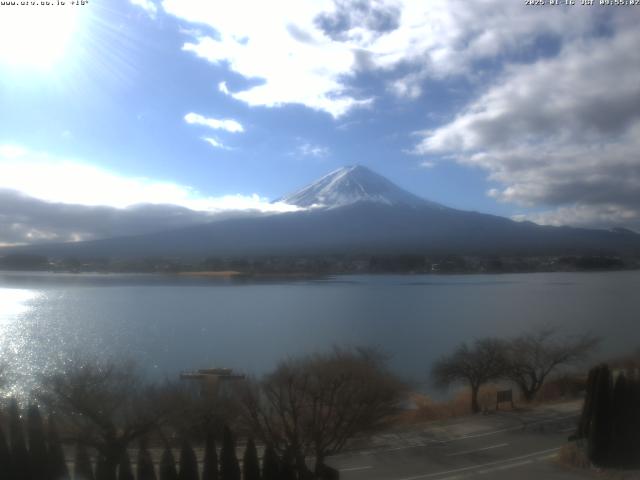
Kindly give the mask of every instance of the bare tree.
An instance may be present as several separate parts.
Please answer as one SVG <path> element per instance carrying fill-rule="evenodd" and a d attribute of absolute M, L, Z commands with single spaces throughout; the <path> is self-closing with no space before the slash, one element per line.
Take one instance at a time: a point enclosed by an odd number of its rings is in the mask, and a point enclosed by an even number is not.
<path fill-rule="evenodd" d="M 592 353 L 599 343 L 599 339 L 591 334 L 585 334 L 578 336 L 561 336 L 556 328 L 544 327 L 524 334 L 510 341 L 508 347 L 508 364 L 507 377 L 517 385 L 525 401 L 532 401 L 550 374 L 558 368 L 583 361 Z"/>
<path fill-rule="evenodd" d="M 161 403 L 167 414 L 165 425 L 166 429 L 175 432 L 180 436 L 189 438 L 195 441 L 204 441 L 209 433 L 222 431 L 224 425 L 234 424 L 240 414 L 240 407 L 234 391 L 219 391 L 215 396 L 203 394 L 196 386 L 182 381 L 166 382 L 157 387 L 156 400 Z"/>
<path fill-rule="evenodd" d="M 431 373 L 433 380 L 438 387 L 444 388 L 458 382 L 467 383 L 471 390 L 471 410 L 474 414 L 480 411 L 478 400 L 478 395 L 480 387 L 490 381 L 501 378 L 507 371 L 507 359 L 505 343 L 499 339 L 487 338 L 477 340 L 470 346 L 465 343 L 460 344 L 452 355 L 443 357 L 433 365 Z"/>
<path fill-rule="evenodd" d="M 60 419 L 66 422 L 65 429 L 67 436 L 64 440 L 95 448 L 105 463 L 105 472 L 108 476 L 108 480 L 115 480 L 117 466 L 128 445 L 135 439 L 144 435 L 158 426 L 166 413 L 153 399 L 155 394 L 152 387 L 145 386 L 131 363 L 112 363 L 84 362 L 74 364 L 65 371 L 47 376 L 43 379 L 41 398 L 51 411 L 56 413 Z"/>
<path fill-rule="evenodd" d="M 368 349 L 336 349 L 330 353 L 308 356 L 283 362 L 260 382 L 250 382 L 245 387 L 243 398 L 246 416 L 253 430 L 266 443 L 274 446 L 282 453 L 287 452 L 294 457 L 295 468 L 302 479 L 311 475 L 306 468 L 306 456 L 314 456 L 316 474 L 326 468 L 324 462 L 327 456 L 340 452 L 354 436 L 377 428 L 392 414 L 396 412 L 405 392 L 405 385 L 386 368 L 386 361 L 378 352 Z"/>

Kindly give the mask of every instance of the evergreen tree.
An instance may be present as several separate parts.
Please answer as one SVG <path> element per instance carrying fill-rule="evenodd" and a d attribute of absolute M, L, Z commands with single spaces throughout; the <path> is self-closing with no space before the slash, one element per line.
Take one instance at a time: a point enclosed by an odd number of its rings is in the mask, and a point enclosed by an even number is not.
<path fill-rule="evenodd" d="M 49 480 L 48 456 L 43 423 L 38 406 L 33 404 L 28 407 L 27 414 L 27 430 L 29 446 L 29 453 L 31 469 L 31 480 Z"/>
<path fill-rule="evenodd" d="M 284 454 L 282 458 L 281 466 L 279 476 L 279 480 L 296 480 L 297 476 L 296 475 L 294 464 L 294 457 L 290 449 L 286 449 Z"/>
<path fill-rule="evenodd" d="M 215 439 L 212 433 L 208 433 L 206 437 L 205 444 L 204 462 L 202 480 L 219 480 L 218 467 L 218 457 L 217 455 Z"/>
<path fill-rule="evenodd" d="M 118 480 L 135 480 L 128 451 L 125 449 L 120 461 L 118 468 Z"/>
<path fill-rule="evenodd" d="M 48 430 L 47 434 L 48 452 L 48 456 L 49 480 L 69 480 L 70 478 L 69 472 L 66 461 L 64 451 L 59 436 L 55 420 L 51 414 L 48 419 Z"/>
<path fill-rule="evenodd" d="M 146 442 L 144 438 L 140 440 L 137 464 L 137 480 L 156 480 L 156 475 L 152 459 L 150 454 L 147 448 Z"/>
<path fill-rule="evenodd" d="M 179 464 L 180 468 L 179 471 L 179 480 L 199 480 L 198 469 L 198 464 L 196 455 L 188 440 L 184 439 L 181 448 Z"/>
<path fill-rule="evenodd" d="M 225 426 L 223 432 L 223 442 L 220 454 L 220 476 L 221 480 L 240 480 L 241 476 L 239 464 L 236 456 L 235 445 L 235 441 L 231 432 L 228 426 Z"/>
<path fill-rule="evenodd" d="M 280 463 L 275 451 L 271 445 L 267 445 L 264 452 L 262 462 L 262 480 L 279 480 Z"/>
<path fill-rule="evenodd" d="M 260 480 L 261 476 L 256 446 L 252 438 L 249 438 L 245 450 L 243 460 L 243 480 Z"/>
<path fill-rule="evenodd" d="M 96 463 L 95 474 L 95 480 L 114 480 L 111 478 L 111 472 L 106 460 L 103 454 L 99 453 Z"/>
<path fill-rule="evenodd" d="M 630 385 L 630 393 L 631 397 L 630 402 L 633 407 L 630 420 L 630 425 L 631 437 L 630 444 L 631 446 L 630 451 L 630 455 L 633 460 L 632 461 L 631 467 L 638 468 L 640 467 L 640 408 L 638 407 L 640 404 L 640 378 L 636 377 Z"/>
<path fill-rule="evenodd" d="M 631 461 L 630 455 L 631 449 L 632 435 L 630 421 L 633 414 L 632 393 L 627 382 L 625 375 L 622 374 L 617 377 L 613 391 L 611 410 L 612 410 L 612 429 L 611 438 L 612 442 L 610 451 L 612 455 L 611 459 L 616 465 L 621 466 L 628 465 Z"/>
<path fill-rule="evenodd" d="M 592 420 L 589 428 L 588 445 L 588 456 L 593 463 L 600 466 L 606 465 L 609 459 L 609 455 L 611 444 L 611 376 L 610 371 L 607 365 L 601 365 L 595 383 Z"/>
<path fill-rule="evenodd" d="M 0 472 L 4 472 L 4 477 L 0 477 L 1 478 L 12 479 L 14 478 L 12 460 L 8 443 L 6 441 L 5 435 L 0 427 Z"/>
<path fill-rule="evenodd" d="M 589 433 L 589 429 L 593 415 L 593 400 L 595 392 L 596 379 L 599 371 L 599 367 L 592 367 L 589 371 L 586 387 L 586 395 L 578 427 L 577 438 L 587 438 Z"/>
<path fill-rule="evenodd" d="M 90 457 L 85 447 L 79 442 L 76 446 L 75 460 L 74 471 L 74 480 L 94 480 L 94 477 L 92 465 Z"/>
<path fill-rule="evenodd" d="M 175 460 L 171 449 L 167 446 L 162 454 L 160 462 L 159 475 L 160 480 L 178 480 L 178 474 L 176 469 Z"/>
<path fill-rule="evenodd" d="M 14 480 L 31 480 L 29 454 L 26 445 L 23 428 L 18 405 L 16 399 L 12 398 L 9 405 L 9 431 L 11 444 L 10 448 L 13 466 Z"/>

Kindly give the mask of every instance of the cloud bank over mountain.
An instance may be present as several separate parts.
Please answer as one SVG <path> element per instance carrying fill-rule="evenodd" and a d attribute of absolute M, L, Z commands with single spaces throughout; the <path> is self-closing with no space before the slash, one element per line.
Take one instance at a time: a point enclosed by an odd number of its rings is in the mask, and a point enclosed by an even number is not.
<path fill-rule="evenodd" d="M 29 243 L 60 242 L 79 241 L 118 236 L 142 234 L 183 227 L 213 220 L 213 215 L 206 212 L 198 212 L 174 205 L 158 205 L 144 204 L 123 208 L 117 208 L 106 206 L 90 206 L 49 202 L 26 196 L 15 191 L 0 188 L 0 245 L 7 245 Z"/>
<path fill-rule="evenodd" d="M 255 214 L 293 211 L 297 208 L 256 195 L 225 195 L 214 197 L 204 195 L 191 187 L 168 181 L 146 178 L 127 177 L 84 163 L 51 157 L 15 146 L 0 146 L 0 245 L 59 241 L 65 242 L 162 231 L 224 218 L 230 215 Z"/>

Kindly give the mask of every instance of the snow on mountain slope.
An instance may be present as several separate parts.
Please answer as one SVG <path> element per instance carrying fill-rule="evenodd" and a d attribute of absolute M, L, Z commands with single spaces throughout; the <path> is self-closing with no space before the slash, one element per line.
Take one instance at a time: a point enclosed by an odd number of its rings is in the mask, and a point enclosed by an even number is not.
<path fill-rule="evenodd" d="M 326 175 L 315 182 L 279 200 L 279 201 L 305 208 L 334 208 L 361 202 L 375 203 L 396 206 L 430 206 L 440 208 L 446 208 L 441 205 L 425 200 L 402 189 L 383 177 L 363 166 L 347 166 L 334 171 Z"/>

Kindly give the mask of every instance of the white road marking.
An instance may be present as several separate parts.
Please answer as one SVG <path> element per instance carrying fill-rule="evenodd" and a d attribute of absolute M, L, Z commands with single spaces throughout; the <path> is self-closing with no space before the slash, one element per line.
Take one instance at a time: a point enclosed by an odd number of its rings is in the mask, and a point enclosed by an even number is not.
<path fill-rule="evenodd" d="M 503 464 L 509 464 L 514 462 L 532 457 L 539 456 L 547 453 L 559 451 L 560 447 L 544 450 L 506 459 L 490 462 L 483 464 L 479 464 L 461 468 L 451 470 L 420 475 L 409 477 L 405 477 L 396 480 L 415 480 L 431 478 L 451 474 L 459 473 L 486 467 L 497 466 Z"/>
<path fill-rule="evenodd" d="M 444 440 L 429 440 L 418 443 L 412 445 L 388 448 L 384 449 L 364 450 L 343 453 L 334 455 L 334 458 L 356 455 L 365 456 L 416 448 L 421 448 L 437 444 L 439 445 L 446 444 L 458 441 L 495 435 L 497 434 L 520 430 L 524 427 L 565 420 L 578 417 L 579 413 L 567 416 L 560 417 L 533 422 L 528 424 L 475 434 L 464 435 Z M 576 430 L 572 426 L 572 430 Z"/>
<path fill-rule="evenodd" d="M 514 427 L 510 427 L 493 431 L 467 435 L 454 438 L 447 441 L 447 442 L 458 441 L 472 438 L 476 438 L 498 434 L 523 429 L 521 428 L 526 427 L 565 420 L 578 417 L 580 415 L 578 414 L 568 416 L 560 417 L 538 421 Z"/>
<path fill-rule="evenodd" d="M 474 473 L 481 474 L 493 473 L 493 472 L 506 470 L 534 463 L 534 460 L 524 460 L 526 461 L 519 462 L 482 470 L 474 472 L 464 475 L 459 475 L 440 478 L 439 480 L 460 480 L 466 477 L 467 478 Z M 549 455 L 535 459 L 535 460 L 539 461 L 548 460 L 557 457 L 557 453 Z"/>
<path fill-rule="evenodd" d="M 533 463 L 533 460 L 526 460 L 520 462 L 507 464 L 507 465 L 500 466 L 482 470 L 476 472 L 480 474 L 493 473 L 491 472 L 506 470 Z"/>
<path fill-rule="evenodd" d="M 344 472 L 357 471 L 369 469 L 374 468 L 371 466 L 360 466 L 362 467 L 357 467 L 343 468 L 339 469 L 340 472 Z"/>
<path fill-rule="evenodd" d="M 369 451 L 368 454 L 373 454 L 386 452 L 390 452 L 408 449 L 415 448 L 421 448 L 429 445 L 436 444 L 441 444 L 446 442 L 434 441 L 428 441 L 430 442 L 425 442 L 418 444 L 406 446 L 390 448 L 386 449 L 380 450 Z"/>
<path fill-rule="evenodd" d="M 509 445 L 508 443 L 501 443 L 503 444 L 499 444 L 481 448 L 454 453 L 446 455 L 450 457 L 454 456 L 458 456 L 473 453 L 488 450 L 498 448 L 505 447 Z"/>

